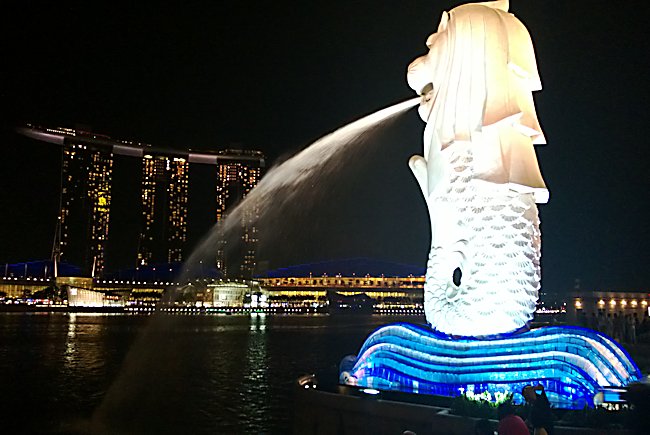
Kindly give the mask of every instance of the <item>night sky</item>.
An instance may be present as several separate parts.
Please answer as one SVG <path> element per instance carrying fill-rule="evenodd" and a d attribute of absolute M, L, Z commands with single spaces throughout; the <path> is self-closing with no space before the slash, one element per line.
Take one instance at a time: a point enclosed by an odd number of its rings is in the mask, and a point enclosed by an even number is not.
<path fill-rule="evenodd" d="M 214 150 L 233 144 L 263 151 L 270 163 L 282 161 L 321 136 L 357 118 L 413 96 L 404 79 L 407 64 L 425 51 L 425 38 L 436 29 L 441 12 L 459 3 L 446 1 L 344 0 L 296 2 L 278 1 L 185 2 L 175 7 L 113 2 L 11 2 L 2 8 L 2 74 L 0 84 L 3 123 L 0 166 L 0 263 L 50 257 L 58 200 L 60 153 L 56 146 L 18 138 L 10 128 L 28 122 L 49 126 L 83 126 L 116 138 L 132 138 L 162 147 Z M 571 289 L 579 278 L 584 289 L 647 289 L 650 282 L 648 218 L 649 177 L 647 173 L 648 67 L 647 6 L 633 8 L 626 2 L 572 0 L 512 1 L 510 10 L 524 22 L 532 36 L 544 89 L 535 94 L 537 112 L 549 145 L 537 149 L 541 169 L 551 193 L 550 203 L 540 206 L 543 240 L 543 288 L 549 292 Z M 336 169 L 310 187 L 313 199 L 273 214 L 279 218 L 262 228 L 260 254 L 273 267 L 329 259 L 363 256 L 425 266 L 430 235 L 424 202 L 407 165 L 408 158 L 421 150 L 422 123 L 413 109 L 360 144 Z M 194 193 L 193 206 L 204 219 L 189 230 L 193 245 L 209 227 L 209 204 L 213 187 L 206 183 L 205 192 Z M 115 180 L 114 202 L 125 204 L 130 179 Z M 123 215 L 110 218 L 127 227 L 129 218 Z M 114 262 L 115 266 L 131 266 L 131 257 Z M 129 244 L 125 237 L 112 245 Z"/>

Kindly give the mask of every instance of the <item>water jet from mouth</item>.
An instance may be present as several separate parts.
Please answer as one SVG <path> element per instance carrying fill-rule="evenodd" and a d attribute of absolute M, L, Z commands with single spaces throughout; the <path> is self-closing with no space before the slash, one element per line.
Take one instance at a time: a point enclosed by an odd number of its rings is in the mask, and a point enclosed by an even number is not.
<path fill-rule="evenodd" d="M 236 229 L 241 225 L 243 214 L 249 207 L 255 207 L 257 219 L 291 206 L 299 195 L 303 194 L 306 187 L 312 187 L 317 180 L 332 176 L 338 169 L 342 158 L 346 156 L 346 151 L 356 145 L 377 127 L 418 104 L 421 98 L 417 97 L 385 108 L 351 123 L 317 140 L 308 147 L 280 165 L 274 167 L 264 176 L 260 182 L 227 216 L 224 220 L 214 226 L 186 261 L 179 282 L 188 282 L 200 275 L 199 265 L 214 263 L 217 246 L 225 240 L 232 239 Z M 228 242 L 226 246 L 233 245 Z"/>
<path fill-rule="evenodd" d="M 214 264 L 218 244 L 231 236 L 241 224 L 242 216 L 246 207 L 255 206 L 259 217 L 271 214 L 276 210 L 294 205 L 297 197 L 304 197 L 306 187 L 310 187 L 319 178 L 333 176 L 348 151 L 389 120 L 418 104 L 421 98 L 417 97 L 388 107 L 351 123 L 318 140 L 290 159 L 271 169 L 239 205 L 232 210 L 224 220 L 213 228 L 185 262 L 182 274 L 176 282 L 185 283 L 200 278 L 202 264 Z M 155 314 L 148 325 L 127 354 L 121 371 L 107 392 L 102 402 L 95 411 L 87 427 L 92 433 L 136 432 L 140 429 L 147 430 L 141 424 L 141 415 L 153 414 L 165 419 L 165 412 L 157 408 L 160 403 L 160 397 L 174 397 L 174 388 L 180 388 L 177 378 L 184 368 L 178 366 L 178 354 L 183 351 L 183 343 L 168 341 L 166 332 L 172 329 L 180 317 Z M 174 299 L 174 292 L 167 292 L 168 301 Z"/>

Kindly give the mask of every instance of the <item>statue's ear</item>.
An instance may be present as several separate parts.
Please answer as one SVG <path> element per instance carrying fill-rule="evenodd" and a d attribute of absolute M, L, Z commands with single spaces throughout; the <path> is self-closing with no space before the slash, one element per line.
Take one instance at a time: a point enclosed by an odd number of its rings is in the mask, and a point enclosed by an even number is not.
<path fill-rule="evenodd" d="M 438 32 L 441 32 L 446 30 L 448 21 L 449 19 L 449 14 L 445 11 L 444 10 L 438 27 Z"/>
<path fill-rule="evenodd" d="M 478 4 L 501 10 L 505 12 L 508 12 L 509 8 L 509 0 L 498 0 L 494 1 L 491 1 L 487 2 L 477 3 Z"/>

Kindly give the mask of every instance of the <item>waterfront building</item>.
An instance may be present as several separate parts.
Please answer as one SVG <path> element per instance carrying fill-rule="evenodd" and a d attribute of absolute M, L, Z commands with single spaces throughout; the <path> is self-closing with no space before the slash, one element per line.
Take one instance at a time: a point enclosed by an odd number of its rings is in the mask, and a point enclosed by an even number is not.
<path fill-rule="evenodd" d="M 248 194 L 258 183 L 262 176 L 262 172 L 265 166 L 264 156 L 260 151 L 240 150 L 227 150 L 218 153 L 217 158 L 218 174 L 217 178 L 216 195 L 217 208 L 216 213 L 216 221 L 219 226 L 237 204 L 245 198 Z M 242 278 L 250 279 L 255 271 L 256 263 L 256 252 L 258 241 L 258 231 L 256 224 L 259 214 L 259 207 L 255 204 L 251 204 L 242 211 L 240 216 L 241 224 L 240 242 L 237 247 L 227 245 L 227 240 L 222 240 L 218 246 L 216 264 L 225 276 L 230 275 L 237 275 Z M 238 272 L 232 273 L 229 269 L 238 263 Z"/>
<path fill-rule="evenodd" d="M 271 305 L 288 303 L 294 306 L 322 306 L 334 300 L 344 300 L 364 295 L 371 299 L 376 309 L 380 312 L 396 309 L 421 310 L 423 305 L 424 270 L 419 267 L 365 258 L 350 259 L 304 264 L 267 271 L 264 275 L 256 278 L 262 288 L 266 290 Z"/>
<path fill-rule="evenodd" d="M 207 292 L 211 297 L 211 303 L 213 307 L 221 308 L 230 307 L 243 307 L 246 297 L 251 291 L 249 285 L 242 282 L 218 282 L 207 285 Z"/>
<path fill-rule="evenodd" d="M 141 227 L 138 246 L 137 259 L 138 266 L 146 266 L 154 263 L 169 263 L 182 261 L 187 235 L 187 215 L 189 162 L 184 158 L 161 155 L 145 154 L 142 159 L 142 173 L 141 192 L 142 198 Z"/>
<path fill-rule="evenodd" d="M 385 276 L 345 276 L 339 275 L 329 276 L 325 274 L 321 276 L 310 276 L 306 277 L 290 276 L 279 278 L 259 278 L 260 285 L 267 293 L 271 303 L 289 303 L 293 305 L 311 305 L 316 306 L 325 305 L 333 296 L 341 298 L 357 297 L 364 295 L 373 300 L 378 310 L 396 308 L 421 309 L 423 305 L 423 296 L 424 276 L 409 276 L 405 277 Z"/>
<path fill-rule="evenodd" d="M 53 253 L 53 257 L 58 262 L 63 261 L 80 266 L 84 275 L 91 276 L 102 276 L 105 265 L 105 251 L 108 238 L 111 197 L 111 178 L 113 162 L 112 150 L 83 141 L 84 132 L 80 132 L 72 136 L 66 136 L 63 142 L 62 151 L 60 204 Z"/>
<path fill-rule="evenodd" d="M 49 287 L 53 284 L 52 280 L 43 278 L 26 280 L 15 277 L 10 277 L 8 278 L 4 277 L 0 279 L 0 302 L 4 302 L 4 299 L 26 299 L 32 296 L 32 295 Z"/>
<path fill-rule="evenodd" d="M 117 307 L 124 307 L 127 299 L 131 292 L 129 289 L 123 290 L 103 290 L 96 287 L 92 278 L 83 278 L 75 277 L 73 278 L 61 278 L 57 279 L 57 285 L 61 287 L 65 287 L 67 291 L 68 303 L 68 307 L 83 307 L 94 308 Z"/>
<path fill-rule="evenodd" d="M 640 321 L 649 316 L 650 316 L 650 293 L 641 291 L 623 291 L 610 290 L 606 291 L 574 291 L 567 294 L 567 321 L 574 324 L 579 324 L 587 319 L 587 323 L 592 316 L 612 316 L 615 314 L 625 316 L 630 315 L 635 317 Z"/>

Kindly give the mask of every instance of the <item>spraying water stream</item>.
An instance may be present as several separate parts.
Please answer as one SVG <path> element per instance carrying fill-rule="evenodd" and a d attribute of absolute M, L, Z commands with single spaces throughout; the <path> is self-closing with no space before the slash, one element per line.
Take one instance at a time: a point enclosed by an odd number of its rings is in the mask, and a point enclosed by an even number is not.
<path fill-rule="evenodd" d="M 159 415 L 161 398 L 174 395 L 175 390 L 183 387 L 181 379 L 187 370 L 182 364 L 178 355 L 184 345 L 169 339 L 169 331 L 178 326 L 179 316 L 154 315 L 141 335 L 132 346 L 116 379 L 106 393 L 103 401 L 95 411 L 90 422 L 82 422 L 77 425 L 80 431 L 95 433 L 137 433 L 148 429 L 142 426 L 143 415 Z M 212 229 L 185 263 L 179 282 L 186 283 L 198 277 L 200 273 L 199 266 L 204 260 L 207 265 L 215 259 L 217 245 L 232 233 L 240 226 L 247 207 L 257 207 L 257 216 L 262 216 L 293 201 L 305 186 L 310 188 L 315 177 L 331 176 L 332 172 L 336 171 L 346 150 L 359 142 L 359 138 L 381 124 L 419 103 L 418 97 L 388 107 L 351 123 L 320 139 L 287 161 L 271 169 L 239 205 L 233 209 L 223 221 Z"/>
<path fill-rule="evenodd" d="M 303 186 L 310 185 L 307 181 L 316 176 L 321 176 L 326 167 L 336 170 L 337 162 L 351 145 L 358 143 L 358 138 L 373 128 L 418 104 L 421 98 L 417 97 L 385 108 L 351 123 L 321 138 L 293 157 L 270 170 L 253 190 L 228 214 L 226 218 L 212 229 L 186 261 L 179 282 L 189 282 L 198 275 L 197 267 L 202 262 L 206 264 L 213 262 L 218 244 L 241 225 L 243 214 L 249 207 L 256 207 L 256 216 L 264 216 L 271 207 L 280 208 L 292 202 Z"/>

